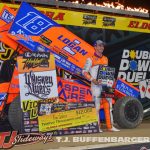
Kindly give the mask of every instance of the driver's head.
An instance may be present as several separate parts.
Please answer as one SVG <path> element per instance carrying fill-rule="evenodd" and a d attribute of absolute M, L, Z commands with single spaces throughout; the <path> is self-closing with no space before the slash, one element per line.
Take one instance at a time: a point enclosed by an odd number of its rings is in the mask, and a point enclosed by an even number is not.
<path fill-rule="evenodd" d="M 105 43 L 103 41 L 99 40 L 95 41 L 94 45 L 95 51 L 97 54 L 102 54 L 104 50 Z"/>

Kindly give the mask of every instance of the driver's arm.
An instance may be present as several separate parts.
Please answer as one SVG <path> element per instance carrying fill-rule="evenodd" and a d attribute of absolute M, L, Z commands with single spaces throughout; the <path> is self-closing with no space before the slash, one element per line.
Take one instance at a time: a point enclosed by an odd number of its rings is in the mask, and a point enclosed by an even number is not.
<path fill-rule="evenodd" d="M 83 76 L 87 79 L 87 80 L 92 81 L 93 79 L 89 72 L 90 72 L 90 68 L 92 67 L 92 61 L 89 57 L 86 61 L 86 62 L 82 71 Z"/>

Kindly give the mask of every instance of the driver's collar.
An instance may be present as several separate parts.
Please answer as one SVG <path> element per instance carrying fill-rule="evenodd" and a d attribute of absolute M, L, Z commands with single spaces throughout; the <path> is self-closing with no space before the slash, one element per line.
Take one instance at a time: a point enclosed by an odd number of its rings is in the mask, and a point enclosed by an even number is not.
<path fill-rule="evenodd" d="M 94 56 L 96 56 L 98 58 L 102 58 L 103 56 L 102 52 L 100 57 L 98 54 L 97 56 L 96 52 L 94 52 Z"/>

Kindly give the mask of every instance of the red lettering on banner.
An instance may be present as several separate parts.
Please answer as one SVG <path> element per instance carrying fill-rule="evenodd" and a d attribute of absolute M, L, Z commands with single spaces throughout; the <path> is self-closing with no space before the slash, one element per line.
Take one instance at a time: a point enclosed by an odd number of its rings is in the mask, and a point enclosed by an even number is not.
<path fill-rule="evenodd" d="M 53 12 L 41 10 L 39 11 L 44 14 L 48 17 L 54 20 L 58 20 L 63 21 L 64 19 L 65 13 L 61 12 L 55 13 L 57 12 Z M 17 10 L 17 8 L 10 7 L 12 8 L 10 9 Z"/>
<path fill-rule="evenodd" d="M 39 11 L 48 17 L 53 20 L 59 20 L 63 21 L 64 19 L 64 17 L 65 13 L 60 12 L 58 13 L 46 11 Z"/>
<path fill-rule="evenodd" d="M 4 149 L 11 148 L 13 146 L 13 142 L 14 142 L 15 138 L 17 136 L 17 131 L 13 131 L 11 135 L 11 132 L 3 132 L 3 133 L 0 133 L 0 148 L 4 148 Z M 9 142 L 6 142 L 6 137 L 10 136 L 10 138 L 9 138 Z M 6 143 L 5 142 L 6 142 Z"/>
<path fill-rule="evenodd" d="M 59 13 L 52 19 L 55 20 L 62 20 L 60 21 L 64 20 L 64 17 L 65 13 Z"/>
<path fill-rule="evenodd" d="M 139 23 L 141 22 L 138 21 L 130 21 L 129 25 L 128 26 L 128 27 L 133 28 L 145 29 L 149 29 L 150 31 L 150 23 L 146 22 Z"/>

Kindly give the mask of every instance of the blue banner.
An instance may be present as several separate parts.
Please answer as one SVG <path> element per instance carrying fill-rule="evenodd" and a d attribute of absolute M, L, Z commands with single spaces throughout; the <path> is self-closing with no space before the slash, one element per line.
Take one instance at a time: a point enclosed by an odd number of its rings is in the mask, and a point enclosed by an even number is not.
<path fill-rule="evenodd" d="M 117 90 L 128 96 L 132 96 L 133 97 L 138 98 L 139 94 L 139 91 L 134 88 L 133 88 L 124 82 L 120 81 L 122 80 L 117 80 L 116 86 L 116 90 Z"/>

